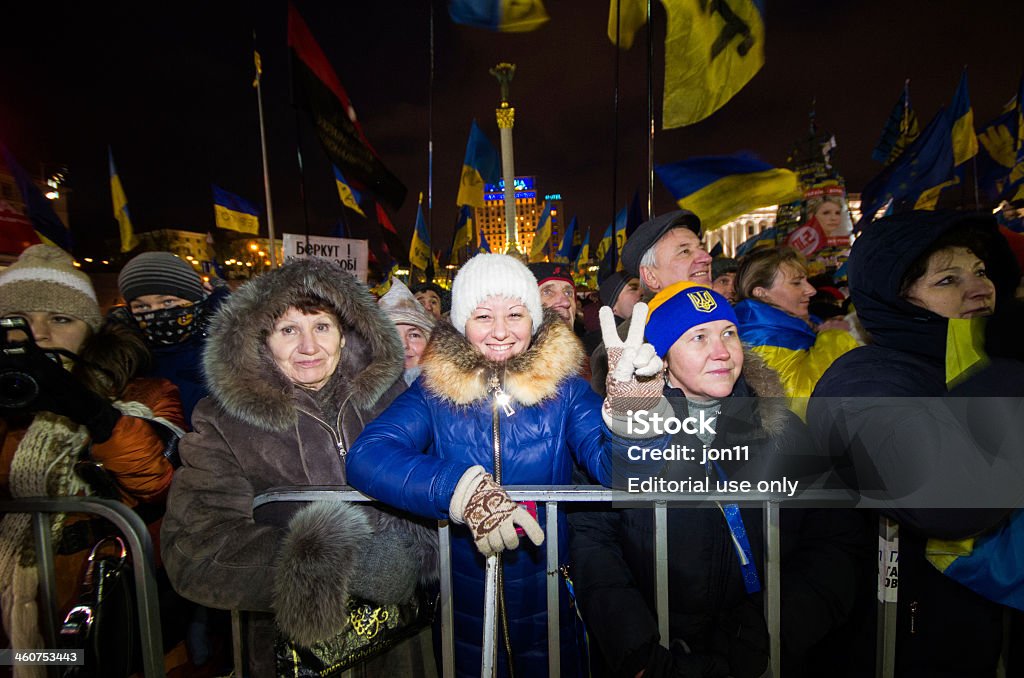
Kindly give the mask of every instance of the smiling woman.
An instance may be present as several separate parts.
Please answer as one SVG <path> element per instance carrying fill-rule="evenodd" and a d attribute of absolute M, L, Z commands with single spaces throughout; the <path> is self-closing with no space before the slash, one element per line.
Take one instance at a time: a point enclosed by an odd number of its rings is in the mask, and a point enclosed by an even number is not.
<path fill-rule="evenodd" d="M 276 322 L 267 342 L 275 363 L 284 375 L 295 384 L 314 391 L 320 390 L 328 381 L 337 367 L 345 341 L 336 316 L 332 313 L 323 309 L 317 301 L 311 299 L 298 306 L 290 306 Z"/>

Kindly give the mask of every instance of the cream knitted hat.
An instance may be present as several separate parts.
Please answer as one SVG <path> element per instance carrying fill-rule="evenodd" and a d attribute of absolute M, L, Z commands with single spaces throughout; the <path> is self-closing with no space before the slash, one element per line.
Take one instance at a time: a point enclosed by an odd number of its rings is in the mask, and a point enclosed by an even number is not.
<path fill-rule="evenodd" d="M 454 327 L 464 335 L 466 323 L 473 310 L 487 297 L 498 296 L 520 299 L 529 311 L 533 324 L 532 331 L 535 335 L 543 321 L 543 309 L 536 279 L 524 263 L 511 256 L 502 254 L 478 254 L 468 260 L 456 276 L 452 288 L 452 301 L 450 319 Z"/>
<path fill-rule="evenodd" d="M 84 321 L 93 331 L 97 331 L 103 322 L 95 291 L 88 276 L 73 266 L 73 260 L 68 254 L 59 248 L 43 244 L 35 244 L 24 250 L 17 261 L 0 274 L 0 318 L 19 312 L 49 312 L 65 314 Z"/>
<path fill-rule="evenodd" d="M 429 334 L 432 332 L 436 322 L 433 316 L 429 314 L 406 286 L 395 277 L 391 283 L 391 288 L 378 301 L 378 306 L 396 325 L 401 324 L 413 325 L 420 328 Z"/>

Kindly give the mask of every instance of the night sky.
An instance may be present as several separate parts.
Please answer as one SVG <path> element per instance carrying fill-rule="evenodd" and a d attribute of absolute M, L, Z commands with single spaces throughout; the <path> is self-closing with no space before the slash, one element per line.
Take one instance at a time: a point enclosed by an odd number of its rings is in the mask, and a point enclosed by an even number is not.
<path fill-rule="evenodd" d="M 332 234 L 341 216 L 330 168 L 308 121 L 290 106 L 285 2 L 21 3 L 3 11 L 4 38 L 0 51 L 0 137 L 31 173 L 62 164 L 70 168 L 72 227 L 78 256 L 104 255 L 102 241 L 116 239 L 107 172 L 107 145 L 111 145 L 137 232 L 170 227 L 204 232 L 213 229 L 211 182 L 260 204 L 264 202 L 252 60 L 253 32 L 264 62 L 263 88 L 277 233 L 305 231 L 295 148 L 302 147 L 310 233 Z M 598 237 L 612 216 L 614 49 L 605 36 L 608 4 L 597 0 L 547 0 L 550 23 L 530 34 L 501 34 L 452 24 L 442 1 L 434 2 L 434 84 L 430 88 L 429 3 L 424 1 L 322 2 L 297 0 L 297 5 L 349 93 L 367 135 L 386 165 L 406 184 L 410 195 L 393 220 L 403 235 L 411 233 L 418 192 L 428 190 L 428 102 L 433 99 L 433 249 L 442 250 L 450 244 L 456 190 L 469 127 L 474 116 L 495 145 L 499 140 L 494 115 L 499 86 L 487 70 L 501 60 L 518 64 L 511 96 L 516 107 L 515 154 L 517 173 L 537 175 L 540 191 L 562 193 L 566 211 Z M 782 167 L 794 143 L 805 138 L 813 99 L 818 127 L 835 133 L 838 145 L 834 158 L 851 191 L 858 191 L 880 168 L 869 156 L 906 77 L 922 127 L 952 96 L 963 67 L 967 65 L 977 128 L 997 115 L 1014 94 L 1024 66 L 1018 33 L 1024 24 L 1024 3 L 989 0 L 962 2 L 927 0 L 768 0 L 766 65 L 748 86 L 715 115 L 693 126 L 656 133 L 655 162 L 749 150 Z M 625 204 L 638 188 L 646 199 L 646 32 L 641 32 L 632 51 L 620 53 L 618 204 Z M 664 11 L 655 3 L 655 112 L 660 122 Z M 655 211 L 672 209 L 670 193 L 656 182 Z"/>

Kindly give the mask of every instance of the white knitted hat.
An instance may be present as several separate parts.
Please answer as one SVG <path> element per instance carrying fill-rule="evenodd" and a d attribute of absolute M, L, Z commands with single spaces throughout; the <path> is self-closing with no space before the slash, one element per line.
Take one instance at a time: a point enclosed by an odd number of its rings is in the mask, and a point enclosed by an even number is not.
<path fill-rule="evenodd" d="M 511 256 L 502 254 L 477 254 L 468 261 L 457 274 L 452 286 L 450 319 L 454 327 L 464 335 L 466 323 L 473 310 L 487 297 L 498 296 L 520 299 L 529 311 L 533 323 L 532 332 L 536 333 L 543 321 L 543 309 L 536 279 L 524 263 Z"/>
<path fill-rule="evenodd" d="M 378 305 L 384 312 L 396 325 L 403 324 L 413 325 L 425 331 L 429 336 L 436 323 L 435 318 L 429 314 L 406 286 L 395 277 L 391 282 L 391 288 L 378 301 Z"/>
<path fill-rule="evenodd" d="M 17 261 L 0 274 L 0 317 L 19 312 L 49 312 L 66 314 L 83 321 L 95 332 L 103 322 L 95 291 L 88 275 L 74 267 L 72 257 L 59 248 L 43 244 L 37 244 L 29 247 L 22 252 Z"/>

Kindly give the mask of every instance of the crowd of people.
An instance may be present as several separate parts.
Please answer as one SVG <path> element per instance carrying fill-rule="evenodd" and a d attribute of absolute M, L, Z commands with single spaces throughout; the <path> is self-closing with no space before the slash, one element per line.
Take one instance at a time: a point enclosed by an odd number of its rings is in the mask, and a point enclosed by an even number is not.
<path fill-rule="evenodd" d="M 668 508 L 668 633 L 660 635 L 655 600 L 655 525 L 650 507 L 595 504 L 559 514 L 555 534 L 545 534 L 546 506 L 511 500 L 505 486 L 591 484 L 624 489 L 632 476 L 714 484 L 784 478 L 857 497 L 845 506 L 820 506 L 794 499 L 781 509 L 781 667 L 784 676 L 874 676 L 879 516 L 900 525 L 896 676 L 904 678 L 1024 675 L 1024 520 L 1019 509 L 1024 491 L 1024 360 L 1020 265 L 992 216 L 962 212 L 907 212 L 874 222 L 857 238 L 850 254 L 848 288 L 813 278 L 804 257 L 785 246 L 758 250 L 737 259 L 709 255 L 698 215 L 679 209 L 641 224 L 622 249 L 621 267 L 594 290 L 581 289 L 566 263 L 525 264 L 513 256 L 480 253 L 462 265 L 451 286 L 392 284 L 378 300 L 364 284 L 329 261 L 293 260 L 234 289 L 202 282 L 190 264 L 165 251 L 131 258 L 117 278 L 124 304 L 102 313 L 90 280 L 59 248 L 34 244 L 0 275 L 0 309 L 6 346 L 19 346 L 39 391 L 20 400 L 1 392 L 0 485 L 4 497 L 97 495 L 119 499 L 143 516 L 155 542 L 167 665 L 187 672 L 229 657 L 214 641 L 226 624 L 225 609 L 245 612 L 248 676 L 324 674 L 343 666 L 365 676 L 436 676 L 440 650 L 438 523 L 449 521 L 455 673 L 480 675 L 488 569 L 496 570 L 496 663 L 499 676 L 548 676 L 547 578 L 559 577 L 559 676 L 755 678 L 768 671 L 770 643 L 764 608 L 766 538 L 760 504 L 723 500 Z M 43 648 L 38 574 L 28 516 L 7 513 L 0 521 L 0 604 L 8 647 Z M 89 550 L 113 529 L 98 519 L 60 515 L 51 522 L 58 556 L 57 604 L 62 615 L 72 603 Z M 375 501 L 257 502 L 268 489 L 352 486 Z M 631 425 L 637 412 L 715 423 L 707 428 L 640 432 Z M 636 462 L 632 449 L 704 449 L 704 457 Z M 842 205 L 824 195 L 815 216 L 831 232 Z M 745 457 L 712 459 L 708 449 L 742 449 Z M 828 296 L 828 318 L 814 313 L 817 294 Z M 544 540 L 557 540 L 559 562 L 549 562 Z M 43 675 L 33 667 L 17 667 L 15 675 Z"/>

